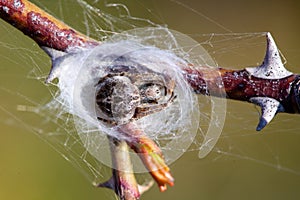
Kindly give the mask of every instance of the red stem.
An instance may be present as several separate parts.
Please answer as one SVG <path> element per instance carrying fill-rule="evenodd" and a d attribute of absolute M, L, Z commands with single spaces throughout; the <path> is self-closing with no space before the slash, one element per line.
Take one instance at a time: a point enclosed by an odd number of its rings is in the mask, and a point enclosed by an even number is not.
<path fill-rule="evenodd" d="M 41 46 L 45 46 L 53 48 L 62 51 L 66 51 L 73 47 L 81 47 L 94 46 L 100 43 L 76 31 L 42 10 L 40 8 L 26 0 L 0 0 L 0 17 L 30 37 L 35 41 Z"/>
<path fill-rule="evenodd" d="M 187 80 L 197 94 L 211 95 L 216 96 L 220 96 L 220 87 L 224 88 L 224 93 L 225 91 L 227 99 L 233 99 L 241 101 L 249 101 L 250 98 L 255 97 L 269 97 L 278 100 L 282 104 L 285 109 L 285 112 L 290 113 L 300 113 L 299 107 L 297 104 L 297 96 L 293 92 L 292 88 L 298 80 L 299 75 L 293 74 L 287 77 L 279 79 L 267 79 L 259 78 L 250 75 L 248 71 L 244 69 L 242 70 L 235 70 L 219 68 L 209 68 L 203 67 L 198 69 L 192 68 L 184 68 L 186 80 Z M 224 83 L 221 86 L 215 83 Z"/>

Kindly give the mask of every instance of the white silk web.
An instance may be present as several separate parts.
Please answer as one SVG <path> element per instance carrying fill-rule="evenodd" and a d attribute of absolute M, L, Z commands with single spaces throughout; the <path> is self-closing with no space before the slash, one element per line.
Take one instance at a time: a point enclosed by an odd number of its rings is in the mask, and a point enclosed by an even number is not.
<path fill-rule="evenodd" d="M 296 175 L 295 181 L 299 181 L 300 169 L 297 153 L 299 148 L 296 142 L 299 137 L 297 123 L 297 116 L 288 115 L 278 116 L 266 129 L 263 134 L 255 132 L 258 115 L 257 110 L 250 104 L 210 97 L 198 96 L 198 101 L 194 101 L 195 97 L 184 83 L 178 96 L 184 101 L 179 102 L 180 112 L 176 113 L 183 124 L 174 124 L 172 120 L 179 123 L 178 118 L 171 119 L 165 126 L 146 123 L 152 118 L 140 121 L 151 137 L 162 147 L 168 164 L 172 163 L 182 156 L 189 154 L 193 155 L 193 159 L 200 163 L 200 167 L 220 165 L 232 166 L 235 161 L 244 167 L 254 165 L 254 171 L 261 175 L 267 171 L 277 171 L 282 176 Z M 105 134 L 108 130 L 100 130 L 101 134 L 94 138 L 92 133 L 100 131 L 94 126 L 88 126 L 81 116 L 76 116 L 74 120 L 70 106 L 66 106 L 66 98 L 62 97 L 60 82 L 55 81 L 47 86 L 43 84 L 50 67 L 49 59 L 32 41 L 19 34 L 11 34 L 12 29 L 2 22 L 1 27 L 0 50 L 1 90 L 0 120 L 3 125 L 24 128 L 34 132 L 53 147 L 67 160 L 79 169 L 91 182 L 96 183 L 103 182 L 109 174 L 105 166 L 110 166 L 110 157 Z M 161 12 L 155 10 L 157 4 L 146 1 L 139 2 L 135 1 L 137 8 L 131 10 L 133 2 L 113 1 L 78 1 L 55 1 L 55 7 L 52 1 L 39 1 L 35 3 L 81 32 L 106 43 L 118 42 L 122 45 L 127 45 L 124 41 L 132 40 L 146 46 L 153 46 L 164 51 L 164 55 L 158 54 L 163 57 L 172 53 L 174 66 L 180 62 L 192 63 L 199 66 L 219 66 L 230 68 L 240 68 L 259 65 L 264 55 L 265 43 L 265 33 L 231 33 L 222 26 L 200 13 L 177 1 L 166 1 L 171 5 L 190 11 L 215 29 L 215 33 L 185 35 L 167 28 L 168 21 L 164 20 Z M 162 122 L 159 113 L 153 119 Z M 199 159 L 192 153 L 200 150 Z M 164 144 L 163 140 L 172 141 L 169 146 Z M 70 6 L 77 11 L 67 12 Z M 188 90 L 188 95 L 184 96 L 184 88 Z M 282 141 L 289 147 L 282 148 Z M 175 111 L 171 111 L 167 117 L 172 116 Z M 135 172 L 144 172 L 139 167 Z M 180 134 L 173 134 L 180 129 Z M 133 55 L 139 57 L 144 53 Z M 178 111 L 176 103 L 174 108 Z"/>

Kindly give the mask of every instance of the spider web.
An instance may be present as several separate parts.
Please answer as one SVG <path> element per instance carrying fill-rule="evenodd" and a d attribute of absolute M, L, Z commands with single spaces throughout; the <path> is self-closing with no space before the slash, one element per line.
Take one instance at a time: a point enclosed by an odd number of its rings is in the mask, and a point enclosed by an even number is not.
<path fill-rule="evenodd" d="M 298 116 L 281 114 L 264 130 L 263 134 L 255 132 L 257 122 L 259 114 L 253 105 L 241 102 L 227 101 L 226 117 L 224 127 L 221 120 L 217 121 L 213 120 L 217 111 L 213 109 L 214 103 L 219 100 L 199 95 L 199 107 L 201 114 L 198 133 L 189 149 L 183 149 L 186 153 L 170 167 L 177 173 L 185 174 L 187 170 L 193 169 L 193 175 L 203 179 L 203 187 L 209 191 L 216 187 L 205 185 L 212 179 L 230 184 L 232 182 L 237 183 L 243 179 L 251 179 L 261 187 L 267 187 L 261 184 L 278 180 L 277 188 L 284 187 L 287 181 L 291 181 L 290 186 L 299 184 L 300 164 L 297 154 L 299 148 L 297 142 L 299 138 L 297 123 Z M 1 74 L 1 96 L 0 117 L 3 127 L 16 127 L 34 132 L 43 140 L 52 146 L 64 158 L 77 168 L 92 183 L 98 183 L 107 179 L 111 171 L 88 152 L 78 135 L 72 115 L 65 112 L 59 104 L 49 104 L 59 93 L 56 82 L 46 86 L 43 82 L 49 71 L 50 63 L 48 58 L 30 39 L 26 39 L 9 25 L 1 23 L 0 56 L 3 62 L 0 66 Z M 40 1 L 35 3 L 49 12 L 58 17 L 77 30 L 101 41 L 108 40 L 113 34 L 141 27 L 166 27 L 168 22 L 159 11 L 157 3 L 142 1 L 127 2 L 123 1 L 78 1 Z M 188 34 L 194 39 L 206 50 L 216 65 L 229 68 L 243 68 L 247 66 L 257 66 L 262 61 L 266 45 L 265 33 L 234 33 L 201 13 L 178 1 L 167 1 L 168 5 L 172 5 L 176 9 L 193 13 L 203 24 L 209 26 L 202 32 L 215 32 L 206 34 Z M 222 128 L 222 133 L 216 145 L 208 155 L 200 160 L 197 155 L 211 123 Z M 222 186 L 218 183 L 210 183 L 217 184 L 219 188 L 227 188 L 227 192 L 234 192 L 231 187 Z M 245 191 L 251 190 L 252 184 L 248 183 L 248 187 L 236 186 Z M 75 16 L 70 12 L 65 12 L 71 7 L 77 12 Z M 253 178 L 253 173 L 257 177 L 264 177 L 262 183 L 256 182 L 260 179 Z M 296 186 L 289 190 L 297 195 Z M 206 63 L 198 63 L 211 65 L 211 60 Z M 188 184 L 177 181 L 179 185 Z M 196 44 L 189 49 L 197 48 Z M 133 3 L 137 7 L 133 11 Z M 282 194 L 279 189 L 276 194 Z M 107 141 L 103 140 L 103 144 Z"/>

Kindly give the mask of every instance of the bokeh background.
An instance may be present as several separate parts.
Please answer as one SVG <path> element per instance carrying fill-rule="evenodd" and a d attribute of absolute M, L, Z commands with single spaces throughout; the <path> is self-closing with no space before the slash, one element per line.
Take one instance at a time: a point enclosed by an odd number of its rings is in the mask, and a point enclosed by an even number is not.
<path fill-rule="evenodd" d="M 215 152 L 213 152 L 203 159 L 198 159 L 196 151 L 188 152 L 171 166 L 172 172 L 176 179 L 175 186 L 160 194 L 156 186 L 143 195 L 141 199 L 206 199 L 210 200 L 225 199 L 298 199 L 300 195 L 300 159 L 298 155 L 300 151 L 299 116 L 295 115 L 281 114 L 264 130 L 260 133 L 255 132 L 258 116 L 258 112 L 253 105 L 234 101 L 228 101 L 226 122 Z M 30 123 L 34 118 L 30 112 L 22 112 L 22 105 L 46 103 L 51 97 L 48 88 L 34 74 L 40 70 L 42 75 L 50 65 L 50 61 L 34 42 L 4 22 L 0 20 L 0 149 L 0 199 L 23 200 L 41 199 L 46 200 L 60 199 L 64 200 L 101 199 L 114 199 L 113 193 L 105 189 L 94 188 L 89 180 L 66 160 L 42 138 L 33 133 L 38 131 Z M 125 4 L 129 8 L 131 15 L 152 20 L 156 23 L 165 24 L 170 28 L 190 35 L 196 39 L 201 39 L 201 33 L 250 33 L 270 31 L 287 61 L 286 67 L 292 72 L 299 73 L 300 53 L 299 2 L 295 0 L 280 1 L 278 0 L 252 1 L 182 0 L 176 1 L 166 0 L 134 0 L 130 1 L 117 1 Z M 88 28 L 81 24 L 83 9 L 74 1 L 52 0 L 54 1 L 34 0 L 38 5 L 77 29 L 86 32 Z M 264 56 L 264 39 L 257 49 L 253 48 L 250 52 L 237 57 L 221 56 L 217 59 L 218 64 L 226 67 L 241 68 L 261 62 Z M 100 1 L 97 7 L 101 9 L 103 5 Z M 110 173 L 106 168 L 103 173 Z M 111 15 L 118 15 L 117 11 Z M 98 1 L 88 1 L 94 3 Z"/>

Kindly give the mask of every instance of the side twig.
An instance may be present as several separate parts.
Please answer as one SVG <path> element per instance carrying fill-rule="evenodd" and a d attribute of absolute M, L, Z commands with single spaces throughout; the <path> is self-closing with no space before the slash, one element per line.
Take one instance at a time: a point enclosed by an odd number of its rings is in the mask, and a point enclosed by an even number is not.
<path fill-rule="evenodd" d="M 112 154 L 112 165 L 115 167 L 112 170 L 113 175 L 109 180 L 105 182 L 98 185 L 98 187 L 103 187 L 111 189 L 115 191 L 115 192 L 121 200 L 134 200 L 139 199 L 140 195 L 137 182 L 136 182 L 132 168 L 132 163 L 128 151 L 128 147 L 125 141 L 121 141 L 111 137 L 107 137 L 109 138 L 111 154 Z"/>

